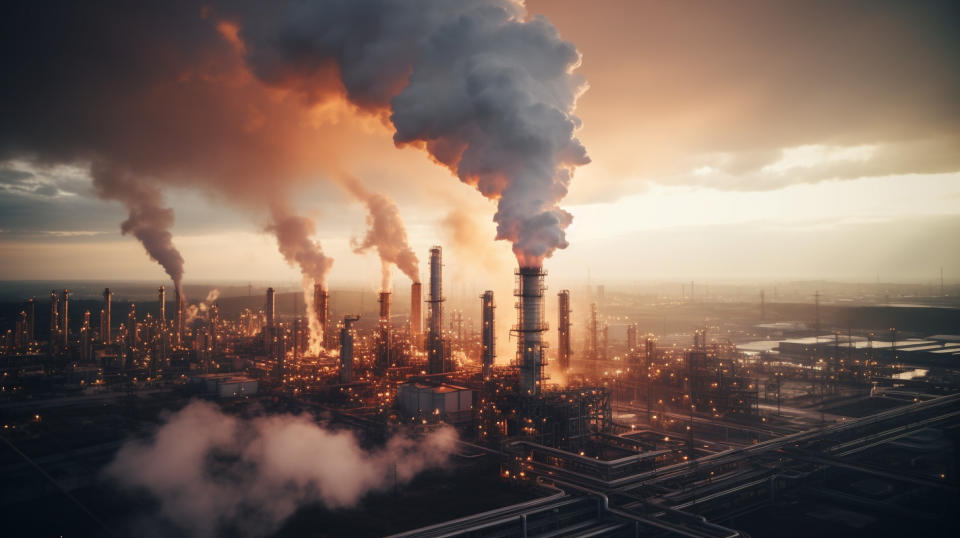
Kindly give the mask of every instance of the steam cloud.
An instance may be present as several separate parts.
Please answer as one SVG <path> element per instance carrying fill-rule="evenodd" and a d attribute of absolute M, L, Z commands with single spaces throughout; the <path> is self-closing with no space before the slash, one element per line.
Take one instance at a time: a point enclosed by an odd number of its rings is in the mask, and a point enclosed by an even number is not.
<path fill-rule="evenodd" d="M 351 243 L 355 252 L 364 253 L 375 247 L 381 260 L 382 270 L 381 290 L 387 291 L 391 289 L 390 264 L 396 265 L 412 282 L 419 282 L 419 260 L 409 245 L 405 228 L 397 206 L 391 199 L 382 194 L 369 192 L 357 178 L 347 175 L 341 175 L 340 182 L 344 188 L 367 207 L 367 219 L 368 229 L 362 241 L 353 239 Z"/>
<path fill-rule="evenodd" d="M 251 535 L 267 534 L 276 528 L 301 505 L 318 501 L 331 508 L 354 506 L 367 493 L 407 482 L 422 470 L 444 465 L 455 447 L 456 433 L 450 426 L 437 430 L 421 439 L 395 435 L 380 449 L 364 450 L 351 432 L 330 430 L 320 427 L 307 417 L 290 415 L 268 416 L 247 420 L 223 414 L 214 404 L 197 401 L 171 416 L 150 439 L 126 442 L 106 471 L 107 476 L 124 487 L 146 491 L 158 499 L 162 515 L 182 531 L 197 537 L 215 536 L 225 527 Z"/>
<path fill-rule="evenodd" d="M 196 304 L 188 305 L 185 309 L 186 318 L 185 323 L 189 325 L 196 319 L 200 318 L 207 319 L 208 314 L 210 307 L 220 296 L 220 291 L 217 289 L 211 289 L 208 293 L 204 300 Z"/>
<path fill-rule="evenodd" d="M 576 47 L 560 38 L 554 26 L 542 16 L 527 19 L 523 4 L 512 0 L 335 0 L 326 2 L 290 4 L 277 18 L 248 20 L 239 33 L 248 47 L 247 59 L 256 74 L 269 83 L 301 92 L 308 100 L 327 93 L 330 63 L 335 64 L 348 99 L 359 107 L 372 110 L 390 108 L 396 145 L 417 145 L 487 197 L 498 201 L 496 238 L 511 241 L 520 265 L 538 265 L 558 248 L 566 248 L 565 230 L 573 216 L 557 206 L 566 194 L 575 167 L 589 163 L 586 151 L 574 134 L 581 122 L 572 112 L 586 81 L 573 73 L 581 59 Z"/>

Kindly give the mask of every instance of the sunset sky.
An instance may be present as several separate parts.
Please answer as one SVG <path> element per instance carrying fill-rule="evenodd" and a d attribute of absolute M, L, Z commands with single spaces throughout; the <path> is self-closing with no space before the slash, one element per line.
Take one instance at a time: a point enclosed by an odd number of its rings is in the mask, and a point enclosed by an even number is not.
<path fill-rule="evenodd" d="M 960 278 L 960 44 L 956 2 L 698 2 L 530 0 L 528 13 L 546 16 L 583 56 L 579 73 L 590 85 L 574 109 L 583 125 L 576 134 L 593 162 L 578 168 L 562 206 L 575 217 L 566 234 L 569 245 L 544 263 L 554 278 L 594 280 L 808 278 L 933 281 L 942 266 L 948 279 Z M 334 94 L 308 106 L 281 90 L 264 87 L 243 64 L 244 32 L 226 17 L 217 25 L 200 24 L 212 16 L 196 8 L 197 32 L 209 31 L 209 55 L 190 63 L 197 68 L 166 81 L 162 65 L 146 75 L 155 91 L 126 93 L 124 84 L 95 84 L 100 75 L 85 71 L 161 64 L 175 54 L 103 66 L 63 62 L 50 80 L 63 82 L 39 97 L 44 111 L 67 109 L 63 102 L 84 102 L 96 125 L 102 119 L 111 144 L 125 145 L 124 125 L 132 138 L 151 137 L 158 153 L 175 160 L 189 154 L 189 173 L 171 172 L 161 187 L 176 216 L 172 239 L 183 255 L 186 281 L 244 280 L 298 282 L 300 272 L 283 261 L 257 198 L 269 195 L 271 171 L 294 179 L 284 184 L 296 209 L 317 220 L 317 240 L 334 260 L 332 283 L 379 284 L 377 256 L 354 254 L 350 242 L 365 231 L 365 209 L 332 180 L 340 170 L 361 178 L 370 190 L 387 194 L 397 202 L 423 275 L 429 245 L 444 245 L 448 274 L 462 273 L 470 283 L 509 277 L 515 264 L 508 242 L 495 242 L 494 205 L 415 147 L 395 147 L 392 127 L 378 113 L 356 109 Z M 56 160 L 34 152 L 14 134 L 33 120 L 14 92 L 38 92 L 34 85 L 6 77 L 0 103 L 0 279 L 165 279 L 164 273 L 134 238 L 119 233 L 127 212 L 121 203 L 100 199 L 92 189 L 86 150 L 63 151 Z M 261 143 L 244 155 L 250 160 L 225 166 L 235 155 L 219 152 L 219 112 L 195 109 L 200 97 L 164 101 L 155 118 L 133 114 L 125 101 L 164 93 L 169 85 L 213 80 L 211 91 L 229 91 L 224 116 L 243 110 L 242 129 L 268 129 Z M 194 183 L 209 168 L 211 175 L 268 178 L 235 197 Z M 169 139 L 188 121 L 211 142 L 193 153 Z M 3 63 L 19 74 L 35 51 L 24 43 L 4 50 Z M 32 136 L 59 136 L 56 118 L 49 130 Z"/>

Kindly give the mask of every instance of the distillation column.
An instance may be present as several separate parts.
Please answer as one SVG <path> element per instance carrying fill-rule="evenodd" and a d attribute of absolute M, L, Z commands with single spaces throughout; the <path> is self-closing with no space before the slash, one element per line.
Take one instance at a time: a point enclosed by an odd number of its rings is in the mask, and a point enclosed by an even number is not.
<path fill-rule="evenodd" d="M 327 347 L 326 343 L 330 340 L 327 334 L 328 329 L 329 303 L 329 295 L 327 290 L 320 284 L 314 284 L 314 309 L 317 322 L 321 330 L 321 339 L 320 346 Z"/>
<path fill-rule="evenodd" d="M 109 288 L 105 288 L 103 293 L 104 301 L 103 311 L 101 317 L 100 335 L 102 344 L 107 345 L 112 344 L 111 331 L 111 315 L 112 293 Z"/>
<path fill-rule="evenodd" d="M 570 369 L 570 362 L 572 354 L 571 349 L 570 331 L 571 325 L 570 294 L 570 290 L 563 290 L 558 293 L 558 360 L 561 371 L 566 372 Z"/>
<path fill-rule="evenodd" d="M 377 348 L 376 354 L 375 369 L 378 375 L 382 375 L 391 366 L 390 347 L 390 292 L 386 291 L 382 291 L 379 295 L 379 318 Z"/>
<path fill-rule="evenodd" d="M 343 325 L 340 332 L 340 383 L 349 383 L 353 381 L 353 347 L 354 339 L 352 329 L 352 323 L 359 320 L 359 316 L 344 316 Z"/>
<path fill-rule="evenodd" d="M 422 284 L 419 282 L 413 282 L 411 286 L 411 302 L 410 325 L 411 338 L 415 343 L 416 347 L 420 348 L 420 338 L 422 331 Z"/>
<path fill-rule="evenodd" d="M 62 346 L 65 348 L 69 347 L 69 318 L 68 314 L 69 298 L 69 290 L 64 289 L 63 293 L 62 308 L 61 314 L 62 318 L 62 326 L 61 330 L 62 342 Z"/>
<path fill-rule="evenodd" d="M 491 376 L 495 358 L 495 313 L 494 294 L 492 290 L 486 290 L 481 297 L 481 304 L 482 308 L 481 317 L 482 326 L 481 330 L 482 356 L 482 375 L 486 379 Z"/>

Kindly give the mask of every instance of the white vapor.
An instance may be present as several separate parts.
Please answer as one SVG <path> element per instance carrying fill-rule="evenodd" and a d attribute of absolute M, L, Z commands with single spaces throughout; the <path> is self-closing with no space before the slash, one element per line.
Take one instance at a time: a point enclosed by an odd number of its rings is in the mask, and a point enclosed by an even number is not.
<path fill-rule="evenodd" d="M 146 491 L 158 500 L 162 516 L 187 536 L 212 537 L 226 529 L 251 535 L 269 534 L 302 505 L 319 501 L 329 508 L 349 507 L 359 502 L 365 494 L 411 480 L 421 470 L 446 464 L 458 438 L 452 427 L 445 427 L 418 439 L 400 435 L 393 436 L 382 448 L 369 450 L 362 448 L 353 432 L 328 430 L 318 425 L 308 416 L 278 415 L 245 419 L 223 414 L 215 404 L 197 400 L 171 416 L 150 439 L 126 442 L 105 472 L 122 487 Z"/>

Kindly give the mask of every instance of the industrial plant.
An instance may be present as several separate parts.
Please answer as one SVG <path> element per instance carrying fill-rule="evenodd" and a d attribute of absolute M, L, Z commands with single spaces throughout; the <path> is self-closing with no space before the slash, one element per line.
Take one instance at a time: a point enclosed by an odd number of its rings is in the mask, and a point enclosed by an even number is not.
<path fill-rule="evenodd" d="M 248 538 L 407 537 L 522 538 L 759 538 L 960 536 L 960 82 L 959 2 L 715 2 L 504 0 L 329 0 L 327 1 L 11 2 L 0 17 L 0 440 L 0 538 Z"/>
<path fill-rule="evenodd" d="M 442 248 L 430 248 L 426 298 L 420 282 L 409 282 L 409 308 L 393 309 L 394 289 L 377 292 L 373 314 L 351 292 L 314 285 L 303 293 L 268 287 L 261 293 L 190 302 L 180 290 L 170 302 L 162 284 L 151 301 L 118 301 L 116 287 L 98 294 L 54 289 L 46 304 L 33 297 L 24 302 L 2 339 L 4 436 L 19 452 L 58 435 L 52 419 L 99 408 L 88 422 L 96 429 L 106 427 L 123 408 L 137 409 L 142 421 L 182 401 L 207 400 L 241 413 L 252 405 L 314 413 L 373 442 L 403 431 L 419 437 L 450 426 L 458 433 L 448 482 L 475 481 L 480 471 L 489 496 L 471 510 L 471 494 L 449 514 L 422 510 L 406 530 L 387 524 L 403 536 L 747 536 L 771 533 L 779 518 L 796 517 L 797 509 L 825 524 L 875 529 L 878 524 L 926 528 L 957 501 L 956 434 L 960 419 L 960 338 L 944 332 L 956 319 L 955 310 L 937 310 L 925 332 L 908 311 L 865 306 L 857 308 L 896 317 L 906 328 L 878 330 L 861 321 L 839 330 L 845 302 L 826 303 L 819 291 L 806 303 L 767 301 L 762 290 L 754 304 L 721 288 L 711 297 L 695 295 L 692 282 L 675 295 L 639 296 L 594 284 L 547 294 L 549 278 L 541 266 L 519 267 L 515 273 L 515 321 L 509 332 L 514 355 L 498 358 L 494 290 L 476 291 L 473 309 L 446 309 Z M 3 465 L 16 484 L 3 502 L 16 504 L 58 495 L 12 452 Z M 107 457 L 117 444 L 89 441 L 42 465 L 44 473 L 75 473 L 76 458 L 86 449 Z M 416 498 L 430 494 L 415 482 L 401 487 Z M 676 319 L 670 326 L 649 316 L 666 312 Z M 119 306 L 129 312 L 118 320 L 111 312 Z M 895 502 L 906 495 L 913 499 L 907 508 Z M 547 324 L 547 311 L 555 312 L 556 327 Z"/>

